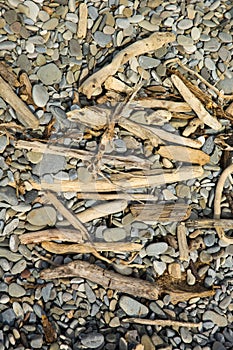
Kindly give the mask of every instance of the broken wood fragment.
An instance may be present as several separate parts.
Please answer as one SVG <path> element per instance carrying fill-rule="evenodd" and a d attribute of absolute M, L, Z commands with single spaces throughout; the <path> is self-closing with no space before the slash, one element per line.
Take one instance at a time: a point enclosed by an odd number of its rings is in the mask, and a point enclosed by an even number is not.
<path fill-rule="evenodd" d="M 145 193 L 127 193 L 118 191 L 117 193 L 92 193 L 88 192 L 82 193 L 77 193 L 77 198 L 80 199 L 90 199 L 102 201 L 109 200 L 113 200 L 120 199 L 134 201 L 157 201 L 157 199 L 154 195 Z"/>
<path fill-rule="evenodd" d="M 185 226 L 199 229 L 204 228 L 213 228 L 220 227 L 227 230 L 229 229 L 233 229 L 233 220 L 231 219 L 217 219 L 203 218 L 205 219 L 201 219 L 189 220 L 185 222 Z"/>
<path fill-rule="evenodd" d="M 35 129 L 39 126 L 39 122 L 35 116 L 32 113 L 26 106 L 24 103 L 16 94 L 12 89 L 8 83 L 1 77 L 0 78 L 0 97 L 12 107 L 15 111 L 17 115 L 20 122 L 26 127 L 30 128 Z"/>
<path fill-rule="evenodd" d="M 183 112 L 183 113 L 187 112 L 191 112 L 191 108 L 188 103 L 184 102 L 179 102 L 161 99 L 157 99 L 149 97 L 142 97 L 144 98 L 139 98 L 134 100 L 132 103 L 132 106 L 134 103 L 135 107 L 150 108 L 162 108 L 167 110 L 171 112 Z"/>
<path fill-rule="evenodd" d="M 45 280 L 60 278 L 78 277 L 85 278 L 95 283 L 100 284 L 103 288 L 116 290 L 122 293 L 133 295 L 135 297 L 140 297 L 152 300 L 157 300 L 160 294 L 169 294 L 171 297 L 171 302 L 176 303 L 180 301 L 184 301 L 194 297 L 204 297 L 213 295 L 214 291 L 205 289 L 205 288 L 197 284 L 194 286 L 189 286 L 185 284 L 172 283 L 171 285 L 168 281 L 159 283 L 153 283 L 140 279 L 122 275 L 118 273 L 104 269 L 96 265 L 91 264 L 85 261 L 76 260 L 65 265 L 53 268 L 54 269 L 45 269 L 40 273 L 40 277 Z"/>
<path fill-rule="evenodd" d="M 7 65 L 5 62 L 0 62 L 0 74 L 3 79 L 12 87 L 19 87 L 20 85 L 20 84 L 15 73 L 13 73 L 12 68 L 8 66 Z"/>
<path fill-rule="evenodd" d="M 138 252 L 144 247 L 140 244 L 127 242 L 94 242 L 94 247 L 87 242 L 80 244 L 64 244 L 49 242 L 43 242 L 42 245 L 43 249 L 45 249 L 50 252 L 56 254 L 81 254 L 92 253 L 94 250 L 99 251 L 107 252 L 109 251 L 117 253 L 122 252 Z"/>
<path fill-rule="evenodd" d="M 221 203 L 223 188 L 226 181 L 228 177 L 233 171 L 233 164 L 231 164 L 224 170 L 220 176 L 216 187 L 214 203 L 214 219 L 220 219 L 221 211 Z"/>
<path fill-rule="evenodd" d="M 177 226 L 177 235 L 179 250 L 179 259 L 182 261 L 188 261 L 189 259 L 189 250 L 187 242 L 187 235 L 186 237 L 187 230 L 183 223 Z"/>
<path fill-rule="evenodd" d="M 108 90 L 113 90 L 118 92 L 119 93 L 131 94 L 133 92 L 133 88 L 129 86 L 120 80 L 114 77 L 111 76 L 107 78 L 104 84 L 105 88 Z"/>
<path fill-rule="evenodd" d="M 178 146 L 174 146 L 168 145 L 170 146 L 161 146 L 157 152 L 159 154 L 163 157 L 177 161 L 180 161 L 195 164 L 203 165 L 207 164 L 210 160 L 210 156 L 202 151 L 200 150 L 194 149 L 187 147 Z"/>
<path fill-rule="evenodd" d="M 62 229 L 64 228 L 60 229 L 48 229 L 34 232 L 26 233 L 19 235 L 19 237 L 21 244 L 41 243 L 41 242 L 57 240 L 65 241 L 70 242 L 82 243 L 83 241 L 83 237 L 81 233 L 77 230 L 67 229 Z"/>
<path fill-rule="evenodd" d="M 209 113 L 204 107 L 200 101 L 189 89 L 183 82 L 179 77 L 173 74 L 171 77 L 171 79 L 174 85 L 178 90 L 186 102 L 187 102 L 197 115 L 200 120 L 204 123 L 210 127 L 215 130 L 217 130 L 221 129 L 221 123 L 219 123 L 217 119 L 210 115 Z"/>
<path fill-rule="evenodd" d="M 86 79 L 80 86 L 79 91 L 80 92 L 86 95 L 89 100 L 93 96 L 99 95 L 102 91 L 102 86 L 103 84 L 109 76 L 113 76 L 118 70 L 120 66 L 126 63 L 133 57 L 159 49 L 162 46 L 175 40 L 175 35 L 169 32 L 162 33 L 154 33 L 147 38 L 135 42 L 119 52 L 120 53 L 116 54 L 111 63 L 110 63 Z"/>
<path fill-rule="evenodd" d="M 184 203 L 165 203 L 157 204 L 159 203 L 151 204 L 148 203 L 144 204 L 135 204 L 130 206 L 130 210 L 132 214 L 135 218 L 135 221 L 152 222 L 158 221 L 161 222 L 176 222 L 186 220 L 190 216 L 191 210 L 190 206 Z"/>
<path fill-rule="evenodd" d="M 79 15 L 78 26 L 77 37 L 80 39 L 82 39 L 86 37 L 87 29 L 87 23 L 88 11 L 86 3 L 82 2 L 79 6 Z"/>
<path fill-rule="evenodd" d="M 78 180 L 71 181 L 67 180 L 55 181 L 52 184 L 44 182 L 38 183 L 31 180 L 28 181 L 32 187 L 37 190 L 48 190 L 56 192 L 92 192 L 96 193 L 118 191 L 119 189 L 124 191 L 141 188 L 148 188 L 165 184 L 188 180 L 192 178 L 198 178 L 202 176 L 203 172 L 202 167 L 198 166 L 186 166 L 176 170 L 170 169 L 160 169 L 160 173 L 154 174 L 153 175 L 153 171 L 141 172 L 139 176 L 135 176 L 130 173 L 124 173 L 114 174 L 110 175 L 108 182 L 105 178 L 95 180 L 88 183 L 84 183 Z M 11 187 L 16 184 L 10 183 Z"/>
<path fill-rule="evenodd" d="M 144 325 L 157 326 L 165 327 L 169 326 L 180 327 L 195 328 L 197 327 L 198 328 L 202 326 L 202 322 L 197 323 L 191 322 L 180 321 L 172 320 L 157 319 L 155 320 L 150 319 L 134 318 L 126 318 L 122 320 L 122 322 L 127 323 L 135 323 Z"/>

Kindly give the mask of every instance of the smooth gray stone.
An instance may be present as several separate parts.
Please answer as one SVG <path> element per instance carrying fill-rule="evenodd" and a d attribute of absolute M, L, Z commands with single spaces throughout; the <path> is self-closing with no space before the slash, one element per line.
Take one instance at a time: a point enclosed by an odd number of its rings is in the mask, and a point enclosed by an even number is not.
<path fill-rule="evenodd" d="M 92 349 L 99 348 L 104 342 L 104 337 L 103 335 L 99 333 L 94 332 L 82 336 L 81 341 L 82 345 L 86 346 L 87 348 Z"/>
<path fill-rule="evenodd" d="M 134 299 L 130 297 L 126 296 L 122 296 L 119 301 L 119 304 L 123 311 L 129 316 L 138 316 L 142 317 L 147 315 L 149 311 L 149 310 L 146 306 Z"/>
<path fill-rule="evenodd" d="M 37 75 L 40 80 L 41 80 L 43 84 L 48 85 L 50 85 L 61 82 L 62 74 L 58 67 L 53 63 L 49 63 L 39 68 L 38 72 L 37 70 Z"/>
<path fill-rule="evenodd" d="M 16 316 L 12 308 L 10 308 L 0 313 L 0 323 L 6 324 L 12 327 L 13 326 L 15 322 Z"/>
<path fill-rule="evenodd" d="M 11 187 L 9 186 L 5 186 L 7 187 L 1 187 L 0 194 L 0 202 L 3 201 L 9 203 L 11 205 L 16 205 L 18 204 L 18 200 L 16 196 L 15 190 Z"/>
<path fill-rule="evenodd" d="M 48 154 L 44 154 L 43 157 L 42 161 L 38 164 L 37 163 L 33 169 L 33 173 L 39 176 L 43 176 L 45 174 L 54 174 L 61 170 L 65 169 L 66 165 L 66 160 L 65 156 L 55 155 Z"/>

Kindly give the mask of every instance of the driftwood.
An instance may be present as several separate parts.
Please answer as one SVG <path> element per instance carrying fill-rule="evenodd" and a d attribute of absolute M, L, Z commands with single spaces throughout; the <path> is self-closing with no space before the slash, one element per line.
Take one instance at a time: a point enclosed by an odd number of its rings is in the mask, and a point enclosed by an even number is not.
<path fill-rule="evenodd" d="M 233 229 L 233 220 L 231 219 L 215 219 L 203 218 L 205 219 L 201 219 L 189 220 L 185 222 L 186 227 L 190 227 L 199 229 L 204 228 L 214 228 L 219 227 L 223 228 L 227 230 L 229 229 Z"/>
<path fill-rule="evenodd" d="M 15 73 L 13 73 L 12 68 L 6 65 L 5 62 L 0 62 L 0 74 L 3 79 L 12 87 L 19 87 L 20 85 L 20 84 Z"/>
<path fill-rule="evenodd" d="M 127 130 L 136 136 L 142 139 L 149 139 L 154 146 L 156 146 L 165 142 L 170 142 L 194 148 L 200 148 L 202 145 L 199 140 L 194 140 L 163 130 L 160 128 L 137 123 L 132 121 L 129 119 L 122 116 L 117 122 L 119 126 Z M 90 108 L 84 108 L 80 110 L 74 110 L 67 113 L 67 116 L 70 120 L 81 123 L 90 127 L 100 129 L 106 127 L 111 114 L 111 110 L 105 108 L 101 111 L 100 107 L 96 108 L 92 107 Z"/>
<path fill-rule="evenodd" d="M 49 229 L 33 232 L 22 234 L 19 237 L 21 243 L 24 244 L 39 243 L 47 241 L 59 240 L 63 241 L 81 243 L 83 242 L 83 236 L 80 231 L 76 230 L 66 229 L 61 228 L 63 229 Z"/>
<path fill-rule="evenodd" d="M 37 141 L 32 141 L 18 140 L 15 144 L 15 148 L 20 149 L 25 149 L 40 153 L 47 154 L 60 155 L 64 155 L 68 157 L 79 159 L 86 161 L 90 161 L 90 160 L 95 158 L 96 154 L 93 152 L 84 150 L 68 148 L 60 145 L 56 145 L 44 143 Z M 111 155 L 103 154 L 103 162 L 109 165 L 119 166 L 126 167 L 134 167 L 148 169 L 151 164 L 150 160 L 140 158 L 136 156 L 128 155 L 127 156 Z"/>
<path fill-rule="evenodd" d="M 200 101 L 189 89 L 178 76 L 172 74 L 171 79 L 173 83 L 180 93 L 184 99 L 190 106 L 195 112 L 200 120 L 204 123 L 210 127 L 215 130 L 219 130 L 221 127 L 221 123 L 217 122 L 219 121 L 212 116 L 211 116 L 201 103 Z"/>
<path fill-rule="evenodd" d="M 179 250 L 179 259 L 182 261 L 188 261 L 189 259 L 189 251 L 187 241 L 186 231 L 187 232 L 185 225 L 184 227 L 184 224 L 179 224 L 177 228 L 177 235 Z"/>
<path fill-rule="evenodd" d="M 157 99 L 149 97 L 145 97 L 143 98 L 135 99 L 132 104 L 134 104 L 136 108 L 137 107 L 148 108 L 161 108 L 166 109 L 171 112 L 176 112 L 176 113 L 180 112 L 187 113 L 185 112 L 189 112 L 192 110 L 188 103 L 184 102 L 178 102 L 161 99 Z"/>
<path fill-rule="evenodd" d="M 26 106 L 22 100 L 18 97 L 7 82 L 1 77 L 0 78 L 0 97 L 5 101 L 15 110 L 19 120 L 24 126 L 30 128 L 35 129 L 39 126 L 39 122 L 35 116 L 32 113 Z"/>
<path fill-rule="evenodd" d="M 87 29 L 87 23 L 88 11 L 86 3 L 80 3 L 79 8 L 79 15 L 78 26 L 77 37 L 81 39 L 85 38 L 86 37 Z"/>
<path fill-rule="evenodd" d="M 210 156 L 202 151 L 186 147 L 178 146 L 161 146 L 157 152 L 162 156 L 166 158 L 174 160 L 179 161 L 195 164 L 203 165 L 207 164 L 210 160 Z"/>
<path fill-rule="evenodd" d="M 118 79 L 115 78 L 111 76 L 107 78 L 104 84 L 104 85 L 107 90 L 112 90 L 123 93 L 127 94 L 131 94 L 133 92 L 133 88 L 132 88 L 123 82 Z"/>
<path fill-rule="evenodd" d="M 168 203 L 160 204 L 157 203 L 153 204 L 139 204 L 131 205 L 130 208 L 132 214 L 135 218 L 136 221 L 151 222 L 159 221 L 160 222 L 176 222 L 186 220 L 190 216 L 191 210 L 190 206 L 184 203 L 171 203 L 173 204 Z"/>
<path fill-rule="evenodd" d="M 55 254 L 69 254 L 71 253 L 76 254 L 80 254 L 91 253 L 96 250 L 97 251 L 103 251 L 107 252 L 109 251 L 117 253 L 118 252 L 139 252 L 142 248 L 143 246 L 141 244 L 125 242 L 108 243 L 104 242 L 95 242 L 92 246 L 88 243 L 76 244 L 64 244 L 49 242 L 43 242 L 42 247 L 48 251 Z M 94 244 L 94 249 L 93 247 Z"/>
<path fill-rule="evenodd" d="M 156 283 L 151 283 L 147 281 L 136 278 L 121 275 L 121 274 L 106 270 L 96 265 L 91 264 L 85 261 L 76 260 L 65 265 L 51 269 L 43 270 L 40 275 L 41 279 L 49 280 L 59 278 L 78 277 L 85 278 L 95 283 L 100 284 L 103 288 L 116 290 L 120 292 L 132 295 L 135 297 L 140 297 L 152 300 L 157 300 L 160 294 L 169 294 L 171 298 L 171 302 L 176 303 L 180 301 L 184 301 L 194 297 L 205 297 L 213 295 L 214 291 L 205 289 L 205 288 L 199 285 L 191 286 L 184 284 L 175 283 L 168 281 L 164 281 Z"/>
<path fill-rule="evenodd" d="M 147 188 L 175 182 L 184 181 L 189 179 L 201 177 L 203 173 L 202 167 L 198 166 L 188 166 L 186 167 L 182 167 L 179 169 L 174 170 L 166 169 L 160 170 L 160 173 L 154 174 L 153 175 L 153 171 L 141 172 L 141 175 L 136 177 L 130 173 L 119 174 L 110 176 L 108 182 L 105 178 L 94 181 L 95 182 L 83 183 L 78 180 L 70 181 L 66 180 L 60 181 L 56 181 L 51 184 L 43 182 L 39 183 L 30 180 L 29 182 L 32 187 L 37 190 L 50 190 L 56 192 L 94 192 L 96 193 L 118 191 L 119 189 L 124 191 L 141 188 Z M 9 184 L 15 186 L 14 182 Z"/>
<path fill-rule="evenodd" d="M 92 199 L 102 201 L 109 200 L 113 200 L 120 199 L 134 201 L 157 201 L 156 197 L 154 195 L 145 193 L 131 193 L 119 192 L 119 191 L 116 193 L 92 193 L 88 192 L 82 193 L 77 193 L 77 198 L 80 199 Z"/>
<path fill-rule="evenodd" d="M 169 326 L 180 327 L 197 328 L 202 326 L 202 322 L 197 323 L 191 322 L 180 321 L 172 320 L 157 319 L 155 320 L 150 319 L 134 318 L 126 318 L 122 320 L 122 322 L 127 323 L 135 323 L 144 325 L 157 326 L 155 325 L 164 327 Z"/>
<path fill-rule="evenodd" d="M 175 35 L 169 32 L 163 33 L 154 33 L 147 38 L 135 42 L 119 52 L 113 59 L 111 63 L 105 66 L 85 80 L 80 87 L 78 91 L 86 95 L 89 100 L 93 96 L 99 95 L 102 91 L 102 86 L 103 84 L 109 76 L 113 76 L 118 70 L 120 66 L 126 63 L 133 57 L 159 49 L 162 46 L 175 40 Z"/>

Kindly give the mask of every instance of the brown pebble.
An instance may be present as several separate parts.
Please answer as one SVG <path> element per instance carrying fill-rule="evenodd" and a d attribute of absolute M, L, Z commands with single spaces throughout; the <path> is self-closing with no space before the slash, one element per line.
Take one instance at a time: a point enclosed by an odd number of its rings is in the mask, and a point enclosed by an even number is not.
<path fill-rule="evenodd" d="M 14 22 L 10 27 L 11 30 L 15 33 L 20 33 L 21 29 L 21 27 L 22 27 L 20 22 Z"/>
<path fill-rule="evenodd" d="M 6 24 L 6 23 L 5 19 L 1 18 L 0 19 L 0 29 L 2 29 Z"/>
<path fill-rule="evenodd" d="M 181 271 L 180 264 L 178 263 L 172 263 L 168 265 L 168 272 L 171 276 L 172 277 L 176 279 L 180 279 L 181 277 Z"/>

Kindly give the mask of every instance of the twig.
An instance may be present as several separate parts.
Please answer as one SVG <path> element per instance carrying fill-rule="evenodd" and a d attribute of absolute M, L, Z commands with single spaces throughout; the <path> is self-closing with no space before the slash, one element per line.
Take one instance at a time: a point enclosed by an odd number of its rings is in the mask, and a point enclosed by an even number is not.
<path fill-rule="evenodd" d="M 177 235 L 179 250 L 179 259 L 182 261 L 188 261 L 189 259 L 189 251 L 187 241 L 186 231 L 187 232 L 185 225 L 184 227 L 184 224 L 179 224 L 177 228 Z"/>
<path fill-rule="evenodd" d="M 198 328 L 202 326 L 202 322 L 196 323 L 191 322 L 187 322 L 172 320 L 157 319 L 155 320 L 148 319 L 134 318 L 126 318 L 122 320 L 122 322 L 127 323 L 134 323 L 146 325 L 152 325 L 150 326 L 157 325 L 163 327 L 169 326 L 182 327 L 194 328 L 196 327 Z"/>
<path fill-rule="evenodd" d="M 130 45 L 124 49 L 119 52 L 113 59 L 111 63 L 105 66 L 85 80 L 80 87 L 78 91 L 86 95 L 89 100 L 93 96 L 99 95 L 102 91 L 102 85 L 106 80 L 110 76 L 112 76 L 118 71 L 119 67 L 127 62 L 133 57 L 156 50 L 163 46 L 165 44 L 171 42 L 175 40 L 175 35 L 169 32 L 162 33 L 154 33 L 149 37 L 136 42 Z"/>
<path fill-rule="evenodd" d="M 186 227 L 199 228 L 212 228 L 221 227 L 225 229 L 233 229 L 233 220 L 229 219 L 216 219 L 202 218 L 204 219 L 200 219 L 190 220 L 186 221 L 185 224 Z"/>
<path fill-rule="evenodd" d="M 30 111 L 23 102 L 14 92 L 10 86 L 5 80 L 0 77 L 0 95 L 6 102 L 10 104 L 10 105 L 16 112 L 19 120 L 25 127 L 29 127 L 30 128 L 35 129 L 39 126 L 39 122 L 35 116 Z"/>
<path fill-rule="evenodd" d="M 83 193 L 77 193 L 77 198 L 80 199 L 90 199 L 103 201 L 108 200 L 122 199 L 124 200 L 143 201 L 157 201 L 156 197 L 153 195 L 145 193 L 125 193 L 121 192 L 115 193 L 94 193 L 87 192 Z"/>
<path fill-rule="evenodd" d="M 219 130 L 221 127 L 221 123 L 217 122 L 219 121 L 212 116 L 211 116 L 201 103 L 199 99 L 195 96 L 183 82 L 179 77 L 173 74 L 171 77 L 171 79 L 173 83 L 185 100 L 195 112 L 200 120 L 204 123 L 210 127 L 215 130 Z"/>
<path fill-rule="evenodd" d="M 108 242 L 95 242 L 94 245 L 94 249 L 93 250 L 93 246 L 87 243 L 77 244 L 64 244 L 49 242 L 43 242 L 42 245 L 43 248 L 52 253 L 59 254 L 63 254 L 72 253 L 77 254 L 92 253 L 96 251 L 115 252 L 130 252 L 139 251 L 143 248 L 141 244 L 125 242 Z"/>

